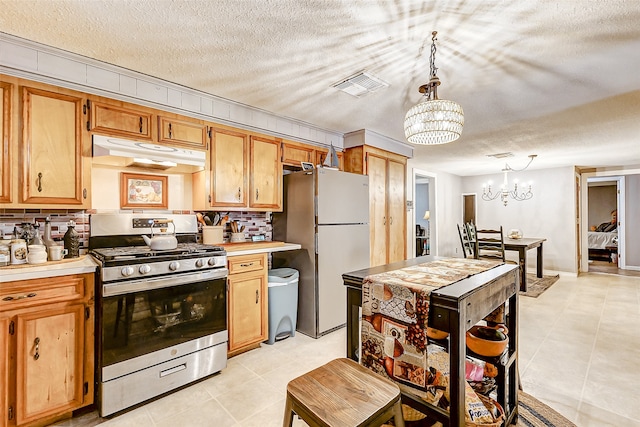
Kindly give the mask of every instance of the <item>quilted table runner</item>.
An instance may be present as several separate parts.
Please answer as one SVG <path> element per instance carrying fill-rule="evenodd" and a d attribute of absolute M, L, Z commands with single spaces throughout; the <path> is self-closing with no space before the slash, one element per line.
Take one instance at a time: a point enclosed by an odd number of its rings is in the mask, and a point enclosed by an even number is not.
<path fill-rule="evenodd" d="M 435 369 L 429 369 L 427 353 L 427 339 L 426 332 L 429 304 L 429 296 L 432 291 L 493 268 L 501 264 L 494 261 L 467 259 L 447 258 L 366 277 L 363 282 L 362 293 L 362 365 L 367 367 L 398 382 L 402 389 L 409 387 L 411 391 L 428 399 L 429 392 L 434 393 L 433 388 L 439 383 Z"/>

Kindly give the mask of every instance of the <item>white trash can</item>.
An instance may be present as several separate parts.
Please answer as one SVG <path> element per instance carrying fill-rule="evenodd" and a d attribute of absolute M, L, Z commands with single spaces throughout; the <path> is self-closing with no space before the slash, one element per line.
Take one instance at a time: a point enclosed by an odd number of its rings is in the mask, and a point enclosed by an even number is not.
<path fill-rule="evenodd" d="M 277 340 L 284 339 L 290 336 L 295 336 L 297 317 L 299 271 L 289 268 L 269 269 L 268 276 L 268 317 L 269 337 L 266 343 L 271 345 Z"/>

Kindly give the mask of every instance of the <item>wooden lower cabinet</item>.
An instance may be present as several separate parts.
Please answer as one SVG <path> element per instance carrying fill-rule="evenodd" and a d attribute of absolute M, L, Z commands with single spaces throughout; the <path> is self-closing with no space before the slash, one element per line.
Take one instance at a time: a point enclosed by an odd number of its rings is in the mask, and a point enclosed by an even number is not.
<path fill-rule="evenodd" d="M 94 356 L 94 339 L 93 274 L 79 274 L 52 278 L 28 280 L 3 283 L 0 292 L 2 303 L 0 307 L 0 353 L 3 357 L 0 361 L 0 397 L 2 405 L 0 427 L 45 425 L 58 419 L 71 416 L 72 411 L 93 403 Z"/>
<path fill-rule="evenodd" d="M 262 254 L 250 255 L 229 256 L 228 261 L 229 266 L 228 287 L 228 309 L 229 355 L 231 356 L 256 347 L 268 338 L 268 285 L 267 254 Z"/>

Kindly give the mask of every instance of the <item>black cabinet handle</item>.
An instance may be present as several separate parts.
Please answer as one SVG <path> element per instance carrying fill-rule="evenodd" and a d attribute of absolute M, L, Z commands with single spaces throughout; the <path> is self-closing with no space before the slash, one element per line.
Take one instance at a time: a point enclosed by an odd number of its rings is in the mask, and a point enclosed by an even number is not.
<path fill-rule="evenodd" d="M 42 179 L 43 175 L 40 171 L 37 176 L 37 181 L 36 179 L 37 185 L 38 192 L 42 192 Z"/>
<path fill-rule="evenodd" d="M 34 360 L 38 360 L 40 356 L 39 353 L 39 345 L 40 341 L 39 337 L 36 337 L 34 341 L 35 347 L 35 349 Z"/>

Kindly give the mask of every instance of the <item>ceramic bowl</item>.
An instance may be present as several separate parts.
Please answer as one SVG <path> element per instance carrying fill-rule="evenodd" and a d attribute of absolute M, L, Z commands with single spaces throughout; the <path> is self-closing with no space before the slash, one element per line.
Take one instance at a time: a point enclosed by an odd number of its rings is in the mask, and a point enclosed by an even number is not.
<path fill-rule="evenodd" d="M 479 336 L 483 336 L 482 329 L 486 330 L 495 331 L 495 328 L 491 328 L 483 326 L 476 325 L 466 332 L 466 344 L 469 349 L 475 353 L 483 356 L 492 357 L 499 356 L 504 352 L 509 340 L 507 335 L 505 334 L 505 339 L 501 340 L 493 340 L 480 338 Z"/>
<path fill-rule="evenodd" d="M 46 253 L 46 246 L 44 245 L 29 245 L 28 248 L 28 252 L 30 253 L 34 253 L 39 252 Z"/>
<path fill-rule="evenodd" d="M 439 340 L 446 339 L 449 335 L 449 333 L 447 332 L 432 328 L 428 327 L 426 333 L 429 338 Z"/>

